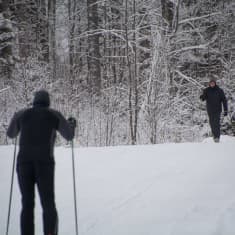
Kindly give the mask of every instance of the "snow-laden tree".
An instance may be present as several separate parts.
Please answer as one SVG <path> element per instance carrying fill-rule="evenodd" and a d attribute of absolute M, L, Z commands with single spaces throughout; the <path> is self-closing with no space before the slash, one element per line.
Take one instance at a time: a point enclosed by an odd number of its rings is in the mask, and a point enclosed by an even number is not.
<path fill-rule="evenodd" d="M 35 0 L 9 1 L 4 0 L 4 19 L 14 25 L 8 35 L 12 46 L 13 39 L 21 57 L 14 72 L 8 65 L 1 69 L 2 78 L 8 76 L 0 85 L 0 102 L 5 107 L 20 106 L 29 101 L 33 91 L 32 83 L 35 88 L 40 88 L 30 74 L 35 74 L 35 70 L 40 71 L 41 75 L 38 81 L 48 83 L 44 85 L 53 93 L 53 104 L 63 113 L 77 117 L 79 126 L 76 134 L 81 145 L 111 145 L 122 144 L 155 143 L 170 141 L 194 141 L 210 134 L 209 131 L 205 106 L 199 99 L 202 89 L 207 86 L 209 79 L 215 78 L 224 90 L 229 100 L 229 109 L 233 110 L 235 106 L 234 40 L 235 30 L 234 26 L 235 6 L 232 0 L 201 0 L 197 1 L 185 0 L 107 0 L 103 1 L 95 0 L 67 0 L 39 1 Z M 16 54 L 13 50 L 6 58 L 10 59 Z M 16 83 L 20 89 L 16 93 Z M 17 95 L 12 96 L 13 89 Z M 6 116 L 12 111 L 5 112 Z M 11 97 L 16 97 L 14 102 Z"/>
<path fill-rule="evenodd" d="M 7 6 L 6 2 L 4 2 L 0 1 L 0 62 L 2 66 L 10 66 L 14 64 L 15 62 L 16 55 L 16 51 L 14 49 L 15 38 L 15 34 L 12 21 L 8 18 L 7 17 Z"/>

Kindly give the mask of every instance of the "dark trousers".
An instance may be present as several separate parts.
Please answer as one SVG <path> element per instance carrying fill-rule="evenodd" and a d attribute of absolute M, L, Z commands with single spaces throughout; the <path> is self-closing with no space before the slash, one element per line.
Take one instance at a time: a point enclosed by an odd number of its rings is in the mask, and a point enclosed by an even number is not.
<path fill-rule="evenodd" d="M 209 116 L 209 121 L 213 137 L 216 138 L 220 138 L 220 121 L 221 113 L 214 113 L 212 114 L 208 114 Z"/>
<path fill-rule="evenodd" d="M 57 235 L 58 225 L 58 218 L 55 204 L 54 191 L 54 163 L 19 163 L 17 166 L 18 180 L 21 193 L 22 197 L 21 225 L 21 235 L 34 235 L 34 222 L 35 190 L 35 183 L 37 186 L 38 190 L 43 211 L 43 219 L 44 235 Z"/>

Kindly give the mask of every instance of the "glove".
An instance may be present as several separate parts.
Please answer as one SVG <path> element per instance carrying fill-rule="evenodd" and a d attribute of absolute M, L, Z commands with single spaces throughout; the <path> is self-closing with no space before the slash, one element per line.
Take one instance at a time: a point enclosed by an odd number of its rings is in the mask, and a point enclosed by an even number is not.
<path fill-rule="evenodd" d="M 71 117 L 69 117 L 68 120 L 67 120 L 70 127 L 72 129 L 73 137 L 75 136 L 75 130 L 77 123 L 75 118 Z"/>
<path fill-rule="evenodd" d="M 75 129 L 77 125 L 77 122 L 75 118 L 71 117 L 69 117 L 68 120 L 68 122 L 71 128 Z"/>
<path fill-rule="evenodd" d="M 224 111 L 224 116 L 227 116 L 228 114 L 228 112 L 226 111 Z"/>

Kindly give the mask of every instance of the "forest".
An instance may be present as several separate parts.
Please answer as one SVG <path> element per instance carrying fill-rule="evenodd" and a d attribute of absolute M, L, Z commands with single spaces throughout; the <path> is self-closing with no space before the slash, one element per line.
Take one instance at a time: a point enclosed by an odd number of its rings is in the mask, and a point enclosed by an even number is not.
<path fill-rule="evenodd" d="M 228 100 L 229 115 L 235 111 L 235 0 L 0 0 L 0 144 L 8 144 L 12 142 L 6 136 L 6 130 L 12 115 L 20 109 L 30 107 L 35 90 L 45 89 L 50 92 L 52 103 L 51 107 L 61 111 L 66 117 L 75 116 L 79 124 L 76 130 L 76 144 L 83 146 L 101 146 L 137 144 L 153 144 L 171 142 L 190 142 L 199 141 L 210 134 L 205 104 L 198 98 L 211 79 L 215 79 L 217 83 L 224 91 Z M 229 118 L 222 118 L 223 132 L 230 134 Z M 60 137 L 57 144 L 62 143 Z"/>

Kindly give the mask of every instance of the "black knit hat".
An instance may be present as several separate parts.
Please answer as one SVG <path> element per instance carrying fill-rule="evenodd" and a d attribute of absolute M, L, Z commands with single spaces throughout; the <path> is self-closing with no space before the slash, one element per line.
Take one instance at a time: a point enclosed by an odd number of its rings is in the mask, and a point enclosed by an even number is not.
<path fill-rule="evenodd" d="M 35 95 L 33 102 L 33 106 L 39 106 L 48 107 L 50 106 L 50 102 L 49 93 L 45 90 L 40 90 L 36 92 Z"/>

